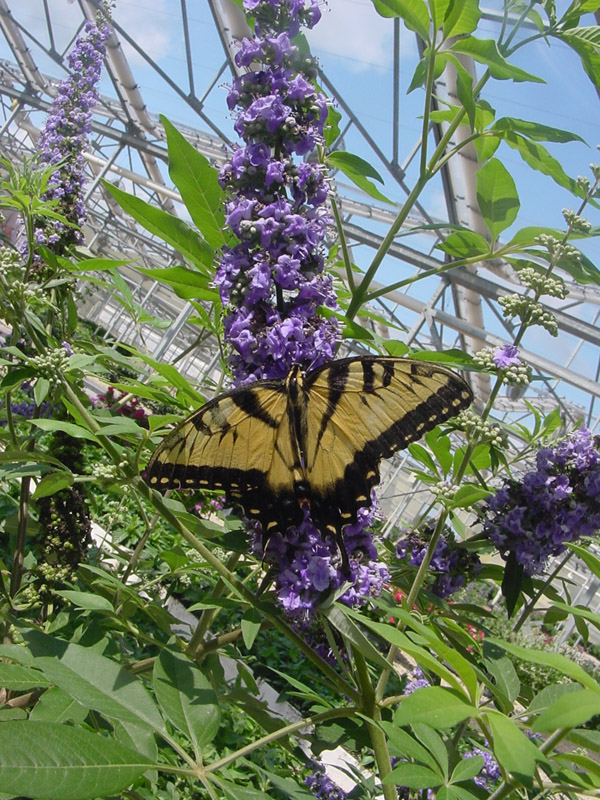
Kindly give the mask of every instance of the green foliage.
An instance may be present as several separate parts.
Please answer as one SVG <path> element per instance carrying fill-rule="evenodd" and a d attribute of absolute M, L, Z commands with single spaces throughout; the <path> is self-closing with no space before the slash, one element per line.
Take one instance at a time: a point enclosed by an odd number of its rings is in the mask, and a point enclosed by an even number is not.
<path fill-rule="evenodd" d="M 437 537 L 450 524 L 468 550 L 487 558 L 492 548 L 473 523 L 483 501 L 506 475 L 513 475 L 564 428 L 558 409 L 545 415 L 528 402 L 529 417 L 503 426 L 513 444 L 500 445 L 483 425 L 494 411 L 490 402 L 483 410 L 480 429 L 459 420 L 408 448 L 417 477 L 439 494 L 422 523 L 432 530 L 423 568 L 396 572 L 405 597 L 401 606 L 387 593 L 357 611 L 336 602 L 344 589 L 323 598 L 313 628 L 297 632 L 276 602 L 272 576 L 251 553 L 239 520 L 212 510 L 209 495 L 162 497 L 139 477 L 150 452 L 170 425 L 203 402 L 214 386 L 190 383 L 176 368 L 129 344 L 108 341 L 78 320 L 78 285 L 107 288 L 137 326 L 169 327 L 170 321 L 154 318 L 136 300 L 120 269 L 136 262 L 74 252 L 55 253 L 36 244 L 33 223 L 40 219 L 65 221 L 56 202 L 42 199 L 51 173 L 28 162 L 19 168 L 5 161 L 0 206 L 20 213 L 27 247 L 23 252 L 2 247 L 0 262 L 2 313 L 9 332 L 0 360 L 1 613 L 0 686 L 4 689 L 0 749 L 3 796 L 78 799 L 114 796 L 174 800 L 286 798 L 305 800 L 312 795 L 301 783 L 313 770 L 299 744 L 316 754 L 338 743 L 351 750 L 378 778 L 356 774 L 355 796 L 397 798 L 396 786 L 417 797 L 434 788 L 438 800 L 469 800 L 486 796 L 477 782 L 485 762 L 481 755 L 463 756 L 474 746 L 490 750 L 502 774 L 490 791 L 497 797 L 539 798 L 551 783 L 573 796 L 600 789 L 600 738 L 593 726 L 600 709 L 598 673 L 585 667 L 576 651 L 541 635 L 535 609 L 543 604 L 546 625 L 571 618 L 585 643 L 600 617 L 540 580 L 527 579 L 515 559 L 483 566 L 485 594 L 450 604 L 425 591 Z M 598 182 L 574 181 L 545 146 L 582 141 L 576 134 L 534 121 L 497 116 L 482 94 L 488 81 L 541 82 L 515 62 L 529 39 L 557 39 L 579 55 L 584 72 L 598 86 L 598 29 L 581 24 L 598 2 L 575 0 L 559 19 L 553 1 L 513 8 L 498 39 L 480 38 L 481 6 L 476 0 L 373 0 L 381 16 L 399 19 L 425 43 L 409 89 L 424 87 L 423 134 L 417 178 L 372 263 L 363 269 L 353 264 L 343 238 L 329 260 L 347 273 L 347 286 L 340 281 L 340 310 L 322 309 L 340 320 L 343 336 L 380 351 L 485 372 L 493 382 L 492 402 L 506 377 L 460 351 L 412 352 L 402 340 L 385 339 L 373 329 L 382 318 L 366 303 L 425 276 L 502 257 L 518 270 L 534 266 L 540 274 L 562 271 L 581 284 L 600 285 L 597 267 L 570 242 L 597 234 L 597 228 L 516 227 L 521 206 L 515 183 L 503 159 L 509 150 L 577 198 L 577 205 L 595 205 Z M 138 270 L 192 305 L 199 334 L 220 336 L 222 309 L 213 283 L 215 252 L 232 241 L 224 228 L 224 197 L 214 168 L 165 117 L 170 172 L 192 224 L 105 183 L 110 194 L 137 223 L 180 253 L 183 264 Z M 480 158 L 476 194 L 489 237 L 457 225 L 435 225 L 447 262 L 440 268 L 374 288 L 376 272 L 399 235 L 402 226 L 442 167 L 469 143 Z M 378 170 L 359 156 L 333 150 L 326 160 L 372 198 L 387 203 Z M 457 68 L 457 104 L 431 110 L 432 82 L 448 64 Z M 298 721 L 285 720 L 264 701 L 261 681 L 267 679 L 298 708 Z M 84 511 L 70 541 L 55 538 L 69 517 L 57 511 L 77 496 Z M 111 534 L 103 544 L 88 547 L 84 515 Z M 570 548 L 599 577 L 599 558 L 584 541 Z M 93 403 L 85 390 L 90 381 L 114 387 L 105 403 Z M 177 600 L 199 617 L 191 634 L 174 615 Z M 418 666 L 427 684 L 408 694 L 408 658 Z M 341 114 L 330 111 L 327 146 L 339 139 Z M 446 124 L 432 151 L 428 136 L 430 122 Z M 475 81 L 458 58 L 471 56 L 480 68 Z M 508 607 L 488 604 L 502 586 Z M 134 395 L 143 416 L 124 413 Z M 380 549 L 390 563 L 394 544 L 386 538 Z M 529 323 L 524 319 L 514 334 L 518 345 Z M 457 128 L 468 134 L 455 145 Z M 525 36 L 519 25 L 533 23 Z"/>

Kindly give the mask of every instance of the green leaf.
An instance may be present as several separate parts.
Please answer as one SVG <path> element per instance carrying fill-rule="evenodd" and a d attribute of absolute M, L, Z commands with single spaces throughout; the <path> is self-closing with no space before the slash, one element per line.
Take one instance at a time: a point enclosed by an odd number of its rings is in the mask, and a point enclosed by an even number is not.
<path fill-rule="evenodd" d="M 413 443 L 409 445 L 408 450 L 413 458 L 426 466 L 434 475 L 438 475 L 438 471 L 434 461 L 429 452 L 421 445 L 417 443 Z"/>
<path fill-rule="evenodd" d="M 451 46 L 451 50 L 470 56 L 476 61 L 487 66 L 492 77 L 499 80 L 512 80 L 516 82 L 530 81 L 545 84 L 544 80 L 508 62 L 501 54 L 498 49 L 497 42 L 493 39 L 484 40 L 473 37 L 456 40 Z"/>
<path fill-rule="evenodd" d="M 578 36 L 573 36 L 569 31 L 556 34 L 559 39 L 567 44 L 579 57 L 583 67 L 590 80 L 596 89 L 600 89 L 600 55 L 597 48 L 590 42 Z"/>
<path fill-rule="evenodd" d="M 78 425 L 61 420 L 57 420 L 43 418 L 39 419 L 31 419 L 30 422 L 45 431 L 60 431 L 66 433 L 74 438 L 81 439 L 85 439 L 97 443 L 98 441 L 96 436 L 88 430 Z"/>
<path fill-rule="evenodd" d="M 487 256 L 490 252 L 490 243 L 482 236 L 475 232 L 466 229 L 452 232 L 442 243 L 436 245 L 436 248 L 441 250 L 459 259 L 468 258 L 481 255 L 482 257 Z"/>
<path fill-rule="evenodd" d="M 548 732 L 565 727 L 576 727 L 583 724 L 593 716 L 600 713 L 600 687 L 595 691 L 586 688 L 563 695 L 549 708 L 544 711 L 532 726 L 532 730 L 536 732 L 541 731 Z"/>
<path fill-rule="evenodd" d="M 68 259 L 64 259 L 63 263 L 67 269 L 82 271 L 105 271 L 117 269 L 122 266 L 126 266 L 132 263 L 132 260 L 128 259 L 89 258 L 77 262 L 73 262 Z"/>
<path fill-rule="evenodd" d="M 481 15 L 478 0 L 450 0 L 443 24 L 443 35 L 445 40 L 452 36 L 457 36 L 471 33 L 476 30 Z"/>
<path fill-rule="evenodd" d="M 511 117 L 504 117 L 498 119 L 489 130 L 493 133 L 502 137 L 508 132 L 517 133 L 536 141 L 544 141 L 564 143 L 575 141 L 586 143 L 584 139 L 578 135 L 574 133 L 538 123 Z"/>
<path fill-rule="evenodd" d="M 370 628 L 382 638 L 416 660 L 419 665 L 429 670 L 460 691 L 462 687 L 455 674 L 443 663 L 426 649 L 416 644 L 404 633 L 398 630 L 395 626 L 376 622 L 351 609 L 347 609 L 345 614 L 350 615 L 366 626 Z M 397 616 L 402 616 L 402 610 L 397 606 L 393 611 Z M 386 613 L 391 609 L 386 608 Z"/>
<path fill-rule="evenodd" d="M 421 722 L 435 729 L 448 728 L 464 720 L 478 715 L 478 710 L 465 701 L 456 691 L 439 686 L 431 686 L 418 689 L 411 694 L 403 698 L 394 716 L 394 724 L 402 726 Z"/>
<path fill-rule="evenodd" d="M 478 775 L 485 763 L 483 756 L 472 756 L 468 758 L 464 758 L 458 762 L 451 775 L 451 782 L 456 783 L 468 780 Z"/>
<path fill-rule="evenodd" d="M 600 614 L 595 613 L 590 611 L 586 608 L 578 606 L 571 606 L 555 600 L 552 607 L 565 612 L 568 614 L 572 614 L 575 618 L 575 622 L 580 621 L 587 620 L 593 624 L 596 628 L 600 629 Z M 578 631 L 581 633 L 578 627 Z"/>
<path fill-rule="evenodd" d="M 463 508 L 470 508 L 476 503 L 490 496 L 491 491 L 477 484 L 467 484 L 460 487 L 451 499 L 447 502 L 446 507 L 450 509 Z"/>
<path fill-rule="evenodd" d="M 5 689 L 13 691 L 27 691 L 33 689 L 47 687 L 52 683 L 38 670 L 30 668 L 26 666 L 12 664 L 0 663 L 0 685 Z"/>
<path fill-rule="evenodd" d="M 216 695 L 210 682 L 198 668 L 183 654 L 174 652 L 164 648 L 154 664 L 153 686 L 162 709 L 174 726 L 193 742 L 195 754 L 199 757 L 206 746 L 214 739 L 220 725 L 220 712 Z"/>
<path fill-rule="evenodd" d="M 228 239 L 224 233 L 225 225 L 224 210 L 224 193 L 218 182 L 218 172 L 202 154 L 196 150 L 165 116 L 160 115 L 160 119 L 166 132 L 169 158 L 169 174 L 180 193 L 184 203 L 193 221 L 208 243 L 215 249 L 227 243 Z"/>
<path fill-rule="evenodd" d="M 391 754 L 401 757 L 408 756 L 431 767 L 437 772 L 439 768 L 436 761 L 431 753 L 411 736 L 408 732 L 404 730 L 400 727 L 390 722 L 380 723 L 388 738 L 391 748 Z"/>
<path fill-rule="evenodd" d="M 511 551 L 507 559 L 501 587 L 503 596 L 505 600 L 509 617 L 513 614 L 516 605 L 521 593 L 524 571 L 523 565 L 517 562 L 514 551 Z"/>
<path fill-rule="evenodd" d="M 513 223 L 517 215 L 520 205 L 515 183 L 507 169 L 498 159 L 493 158 L 478 170 L 476 174 L 477 186 L 477 199 L 481 213 L 494 241 L 498 238 L 499 234 Z"/>
<path fill-rule="evenodd" d="M 595 26 L 590 26 L 569 28 L 568 35 L 582 40 L 591 43 L 596 49 L 600 51 L 600 26 L 594 25 Z M 593 3 L 596 7 L 592 10 L 597 11 L 599 7 L 598 3 Z"/>
<path fill-rule="evenodd" d="M 445 780 L 447 780 L 449 767 L 448 754 L 446 746 L 440 736 L 431 728 L 425 724 L 414 722 L 412 726 L 415 735 L 435 758 L 436 762 L 436 769 L 439 768 Z"/>
<path fill-rule="evenodd" d="M 61 490 L 72 486 L 74 481 L 74 476 L 68 472 L 53 472 L 47 474 L 41 479 L 32 495 L 32 499 L 38 499 L 44 497 L 50 496 Z"/>
<path fill-rule="evenodd" d="M 66 692 L 56 687 L 52 687 L 45 691 L 31 710 L 29 717 L 30 721 L 39 721 L 59 723 L 67 722 L 82 723 L 88 715 L 89 710 L 71 698 Z"/>
<path fill-rule="evenodd" d="M 585 547 L 572 543 L 567 543 L 567 546 L 583 561 L 596 577 L 600 578 L 600 558 Z"/>
<path fill-rule="evenodd" d="M 241 619 L 241 624 L 242 636 L 246 647 L 249 651 L 253 645 L 261 626 L 262 618 L 259 612 L 254 608 L 248 608 Z"/>
<path fill-rule="evenodd" d="M 382 17 L 399 17 L 403 20 L 406 27 L 416 33 L 426 42 L 429 40 L 430 16 L 428 8 L 423 0 L 372 0 L 376 10 Z"/>
<path fill-rule="evenodd" d="M 486 640 L 483 645 L 483 654 L 485 666 L 494 679 L 497 688 L 507 699 L 511 705 L 518 697 L 520 689 L 520 682 L 515 669 L 510 659 L 506 656 L 504 651 L 496 645 Z"/>
<path fill-rule="evenodd" d="M 209 287 L 209 279 L 207 275 L 183 266 L 175 266 L 173 267 L 149 269 L 138 267 L 138 271 L 161 283 L 172 287 L 175 293 L 184 300 L 194 299 L 215 302 L 219 302 L 219 293 Z"/>
<path fill-rule="evenodd" d="M 391 773 L 383 779 L 383 783 L 387 784 L 391 783 L 395 785 L 402 786 L 412 789 L 425 789 L 439 786 L 442 782 L 442 776 L 427 767 L 408 763 L 406 764 L 401 764 L 393 769 Z"/>
<path fill-rule="evenodd" d="M 532 742 L 524 734 L 512 719 L 498 712 L 488 711 L 486 716 L 493 738 L 493 751 L 498 762 L 505 770 L 526 781 L 533 775 L 536 767 L 536 761 L 543 761 L 545 757 Z"/>
<path fill-rule="evenodd" d="M 10 368 L 7 373 L 0 382 L 0 389 L 5 389 L 14 387 L 32 378 L 36 377 L 37 374 L 35 368 L 28 366 Z"/>
<path fill-rule="evenodd" d="M 503 136 L 503 140 L 513 149 L 517 151 L 523 160 L 532 168 L 550 177 L 559 185 L 567 189 L 576 196 L 582 195 L 582 190 L 578 188 L 576 182 L 566 174 L 559 161 L 553 157 L 543 145 L 512 131 L 507 131 Z"/>
<path fill-rule="evenodd" d="M 114 612 L 112 603 L 106 598 L 100 595 L 91 593 L 69 590 L 62 590 L 60 594 L 76 606 L 85 610 Z"/>
<path fill-rule="evenodd" d="M 89 800 L 119 793 L 125 789 L 147 770 L 152 763 L 142 755 L 126 748 L 105 736 L 72 726 L 40 721 L 36 722 L 14 721 L 0 724 L 0 768 L 3 791 L 41 800 Z"/>
<path fill-rule="evenodd" d="M 382 654 L 376 649 L 353 621 L 349 618 L 348 609 L 337 604 L 333 604 L 327 608 L 321 608 L 320 612 L 338 632 L 363 654 L 368 659 L 386 669 L 390 669 L 390 665 Z"/>
<path fill-rule="evenodd" d="M 50 390 L 50 382 L 45 378 L 39 376 L 35 382 L 34 389 L 34 398 L 36 405 L 40 406 L 46 398 Z"/>
<path fill-rule="evenodd" d="M 22 634 L 36 658 L 35 664 L 40 667 L 51 682 L 68 693 L 81 704 L 95 710 L 109 718 L 146 725 L 161 733 L 165 731 L 164 723 L 154 702 L 139 679 L 115 662 L 88 648 L 62 641 L 37 631 L 29 630 Z"/>
<path fill-rule="evenodd" d="M 576 683 L 559 683 L 548 685 L 537 694 L 535 696 L 528 707 L 527 711 L 532 713 L 544 711 L 552 706 L 562 697 L 567 694 L 581 691 L 580 685 Z"/>
<path fill-rule="evenodd" d="M 586 687 L 595 691 L 599 688 L 597 682 L 581 667 L 573 662 L 562 654 L 532 649 L 509 643 L 499 639 L 490 637 L 489 640 L 497 645 L 512 655 L 527 662 L 539 664 L 553 668 L 560 674 L 571 678 Z"/>
<path fill-rule="evenodd" d="M 327 159 L 331 166 L 340 170 L 357 186 L 372 198 L 391 204 L 394 204 L 372 184 L 369 178 L 373 178 L 383 184 L 383 180 L 378 172 L 373 168 L 371 164 L 360 157 L 344 151 L 335 151 L 328 154 Z"/>
<path fill-rule="evenodd" d="M 184 221 L 152 205 L 141 199 L 119 189 L 110 183 L 103 181 L 104 186 L 124 210 L 128 213 L 147 230 L 163 239 L 166 243 L 170 244 L 199 269 L 203 269 L 208 273 L 212 271 L 214 256 L 213 248 L 195 231 Z"/>

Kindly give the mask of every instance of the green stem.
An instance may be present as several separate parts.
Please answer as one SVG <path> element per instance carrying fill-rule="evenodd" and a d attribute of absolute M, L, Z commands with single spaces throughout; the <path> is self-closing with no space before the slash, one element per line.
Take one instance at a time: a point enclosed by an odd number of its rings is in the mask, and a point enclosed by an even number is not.
<path fill-rule="evenodd" d="M 425 100 L 421 138 L 420 171 L 420 177 L 425 177 L 430 178 L 427 175 L 427 149 L 432 101 L 433 90 L 433 86 L 435 78 L 435 67 L 436 49 L 432 40 L 430 50 L 425 89 Z M 436 35 L 434 25 L 433 38 Z"/>
<path fill-rule="evenodd" d="M 520 616 L 513 629 L 513 633 L 517 633 L 521 628 L 528 617 L 531 614 L 540 598 L 545 592 L 548 587 L 566 564 L 575 553 L 570 550 L 565 557 L 551 573 L 547 577 L 543 584 L 535 593 L 529 602 L 525 606 Z"/>
<path fill-rule="evenodd" d="M 361 652 L 353 648 L 353 654 L 362 697 L 362 709 L 365 716 L 369 718 L 371 722 L 368 727 L 375 760 L 377 764 L 379 778 L 382 782 L 392 770 L 386 737 L 379 725 L 381 718 L 380 710 L 378 704 L 376 694 L 369 675 L 367 663 Z M 396 787 L 392 784 L 382 783 L 381 788 L 385 800 L 397 800 Z"/>
<path fill-rule="evenodd" d="M 342 709 L 331 709 L 325 712 L 295 722 L 281 728 L 263 737 L 217 761 L 213 762 L 205 768 L 206 773 L 214 772 L 227 766 L 240 758 L 244 757 L 266 745 L 279 740 L 294 733 L 302 731 L 332 719 L 355 716 L 357 708 L 344 708 Z"/>
<path fill-rule="evenodd" d="M 202 648 L 203 648 L 205 635 L 213 622 L 219 610 L 219 608 L 204 610 L 196 627 L 191 636 L 186 652 L 190 658 L 195 659 Z M 211 597 L 215 599 L 221 597 L 226 587 L 226 583 L 220 577 L 211 593 Z M 237 553 L 232 553 L 226 563 L 226 566 L 229 571 L 233 570 L 237 564 L 241 556 Z"/>
<path fill-rule="evenodd" d="M 26 539 L 28 513 L 31 477 L 29 476 L 24 476 L 21 481 L 16 539 L 10 583 L 10 597 L 14 598 L 20 588 L 23 572 L 24 558 Z"/>
<path fill-rule="evenodd" d="M 348 285 L 353 292 L 355 288 L 355 282 L 352 267 L 352 261 L 346 238 L 344 233 L 342 220 L 337 203 L 332 198 L 331 205 L 342 250 L 343 257 Z"/>

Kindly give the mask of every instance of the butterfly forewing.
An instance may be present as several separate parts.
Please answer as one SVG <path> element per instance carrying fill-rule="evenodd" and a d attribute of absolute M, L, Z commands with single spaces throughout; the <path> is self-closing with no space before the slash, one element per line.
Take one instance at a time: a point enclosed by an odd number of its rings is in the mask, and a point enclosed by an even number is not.
<path fill-rule="evenodd" d="M 356 520 L 357 509 L 370 503 L 370 491 L 379 481 L 379 463 L 471 404 L 472 394 L 467 384 L 451 371 L 433 364 L 403 359 L 371 357 L 357 357 L 333 362 L 308 374 L 305 383 L 308 396 L 308 417 L 318 423 L 309 425 L 306 445 L 307 463 L 307 478 L 312 490 L 311 503 L 334 522 L 330 510 L 333 505 L 339 507 L 341 524 Z"/>
<path fill-rule="evenodd" d="M 248 496 L 264 490 L 272 492 L 291 488 L 290 470 L 294 461 L 286 415 L 287 397 L 284 384 L 278 382 L 263 382 L 260 386 L 238 389 L 220 396 L 192 414 L 164 439 L 151 458 L 146 471 L 149 484 L 163 490 L 170 488 L 211 489 L 222 490 L 228 499 L 244 506 Z"/>

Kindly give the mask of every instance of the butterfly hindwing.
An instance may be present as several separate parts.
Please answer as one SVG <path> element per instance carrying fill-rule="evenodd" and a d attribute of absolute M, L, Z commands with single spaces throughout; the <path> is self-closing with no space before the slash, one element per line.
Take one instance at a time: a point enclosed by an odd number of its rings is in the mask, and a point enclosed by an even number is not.
<path fill-rule="evenodd" d="M 370 503 L 371 490 L 379 481 L 379 463 L 423 436 L 428 431 L 456 414 L 472 402 L 472 393 L 464 380 L 446 368 L 424 362 L 404 359 L 366 356 L 335 361 L 313 371 L 306 376 L 305 387 L 308 393 L 308 433 L 306 445 L 307 479 L 312 489 L 311 507 L 328 517 L 327 524 L 334 527 L 354 522 L 359 508 Z"/>

